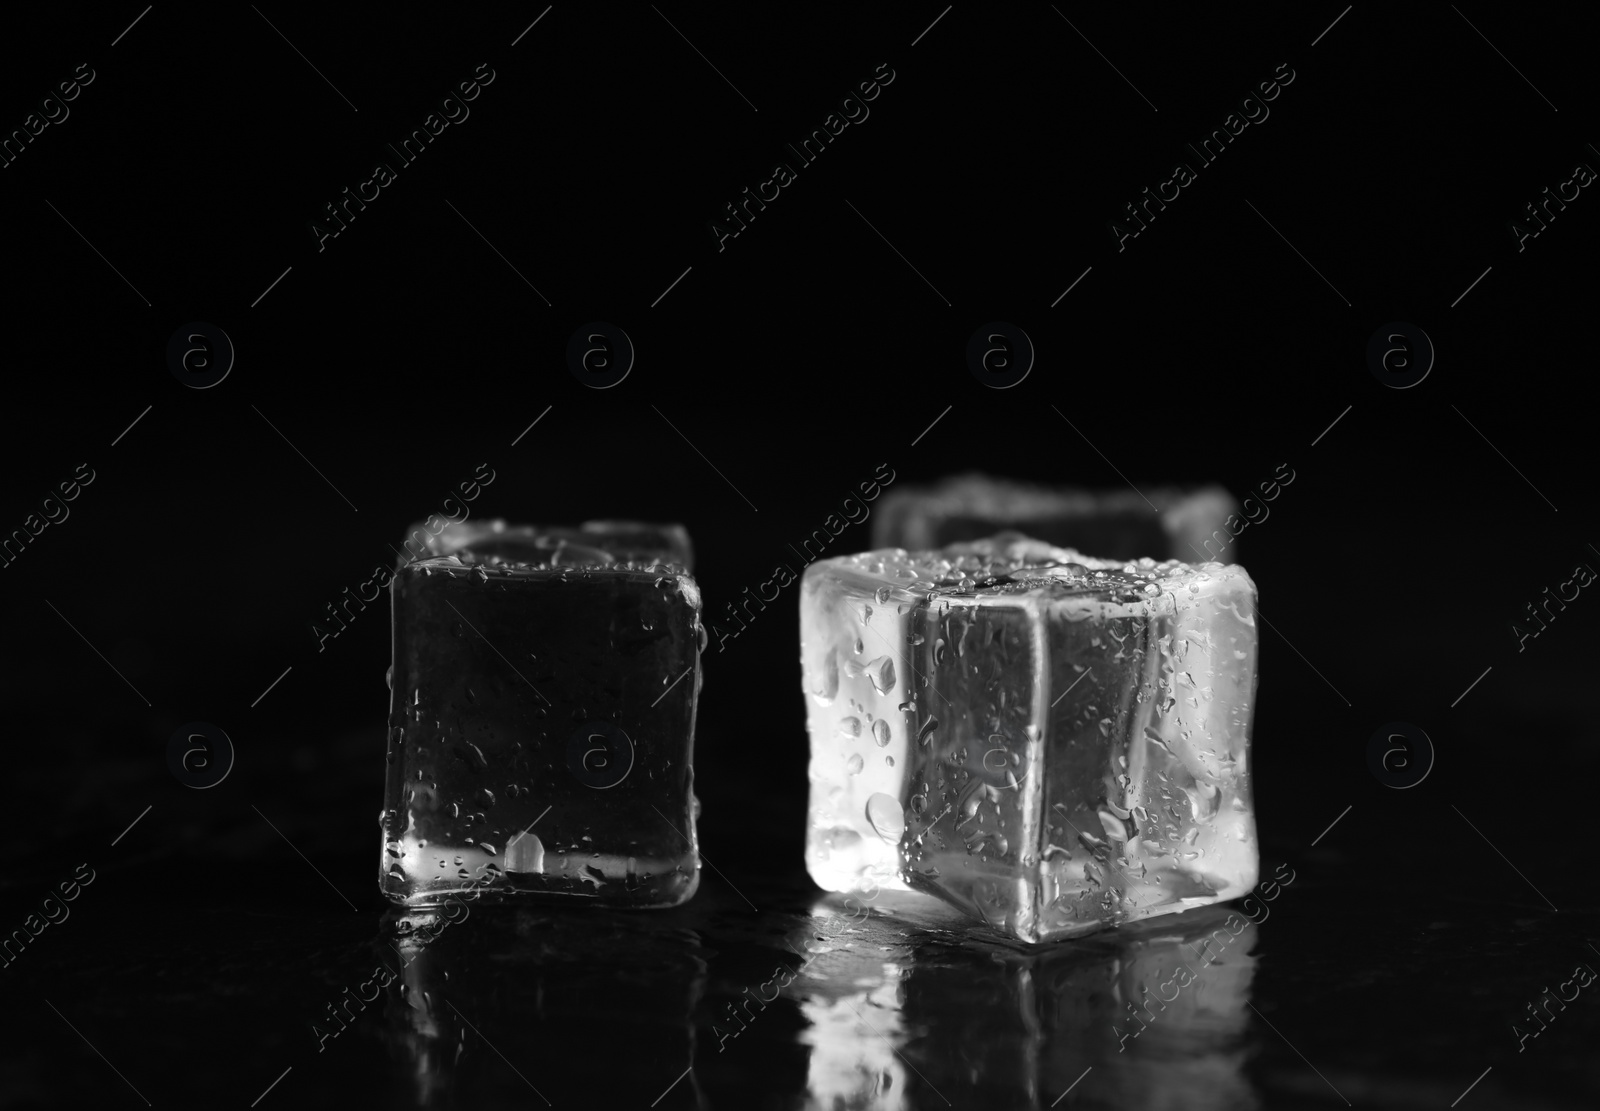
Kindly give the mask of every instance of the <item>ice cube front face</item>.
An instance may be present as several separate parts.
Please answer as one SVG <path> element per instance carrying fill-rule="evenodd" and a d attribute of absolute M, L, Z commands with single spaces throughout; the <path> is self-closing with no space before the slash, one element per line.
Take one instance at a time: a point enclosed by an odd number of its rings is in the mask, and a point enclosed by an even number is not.
<path fill-rule="evenodd" d="M 882 551 L 816 562 L 806 572 L 801 597 L 802 661 L 811 745 L 807 870 L 821 887 L 844 892 L 905 885 L 938 895 L 1007 934 L 1032 943 L 1239 897 L 1255 885 L 1259 863 L 1250 786 L 1249 745 L 1256 675 L 1255 587 L 1239 565 L 1107 561 L 1006 534 L 933 552 Z"/>
<path fill-rule="evenodd" d="M 1093 493 L 1083 490 L 1046 487 L 970 474 L 949 478 L 932 487 L 909 487 L 890 491 L 874 517 L 873 548 L 882 549 L 933 550 L 954 543 L 974 541 L 1011 528 L 1046 542 L 1120 561 L 1141 558 L 1231 562 L 1236 545 L 1225 523 L 1240 511 L 1233 497 L 1218 486 L 1189 491 L 1156 488 L 1145 495 L 1132 490 Z"/>
<path fill-rule="evenodd" d="M 511 528 L 494 522 L 450 527 L 434 539 L 427 557 L 403 565 L 392 578 L 393 652 L 389 748 L 379 886 L 396 904 L 429 905 L 461 892 L 487 897 L 568 899 L 637 907 L 673 906 L 690 898 L 699 883 L 692 753 L 704 634 L 699 589 L 687 569 L 688 541 L 681 528 L 615 522 L 565 529 Z"/>

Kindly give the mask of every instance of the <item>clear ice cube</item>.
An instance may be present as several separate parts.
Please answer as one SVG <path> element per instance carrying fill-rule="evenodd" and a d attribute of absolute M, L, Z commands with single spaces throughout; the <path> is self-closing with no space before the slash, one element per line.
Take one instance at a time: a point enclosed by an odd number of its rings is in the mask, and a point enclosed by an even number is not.
<path fill-rule="evenodd" d="M 1239 897 L 1255 884 L 1258 866 L 1248 760 L 1256 671 L 1255 586 L 1239 565 L 1096 559 L 1011 533 L 934 552 L 879 551 L 821 561 L 807 569 L 801 595 L 802 662 L 811 746 L 807 867 L 820 887 L 843 892 L 904 885 L 940 896 L 1017 939 L 1039 941 Z"/>
<path fill-rule="evenodd" d="M 1160 487 L 1142 494 L 1131 489 L 1101 492 L 1049 487 L 969 474 L 947 478 L 935 486 L 895 488 L 887 493 L 875 516 L 872 543 L 875 549 L 929 550 L 988 537 L 999 531 L 1013 529 L 1051 544 L 1097 554 L 1111 560 L 1145 558 L 1232 562 L 1237 545 L 1224 525 L 1240 508 L 1227 490 L 1214 486 L 1188 491 Z"/>
<path fill-rule="evenodd" d="M 591 521 L 575 527 L 510 526 L 502 519 L 490 519 L 479 522 L 447 523 L 435 534 L 423 524 L 414 525 L 408 532 L 407 547 L 421 556 L 446 556 L 469 547 L 481 561 L 496 555 L 511 561 L 531 558 L 537 563 L 542 557 L 537 553 L 552 553 L 558 548 L 571 547 L 567 560 L 587 549 L 599 549 L 617 560 L 647 561 L 664 559 L 681 565 L 685 571 L 692 571 L 692 545 L 683 525 L 620 521 Z"/>
<path fill-rule="evenodd" d="M 451 526 L 430 537 L 422 558 L 402 562 L 391 583 L 393 630 L 390 729 L 379 886 L 393 902 L 422 906 L 471 889 L 491 897 L 566 897 L 624 906 L 673 906 L 690 898 L 699 882 L 692 752 L 704 636 L 699 588 L 688 572 L 689 542 L 681 527 L 606 521 L 573 528 L 511 527 L 494 521 Z"/>

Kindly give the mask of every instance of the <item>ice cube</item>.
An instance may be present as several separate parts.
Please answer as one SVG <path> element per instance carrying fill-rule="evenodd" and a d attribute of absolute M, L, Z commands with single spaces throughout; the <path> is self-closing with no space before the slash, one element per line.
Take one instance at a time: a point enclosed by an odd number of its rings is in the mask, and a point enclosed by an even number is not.
<path fill-rule="evenodd" d="M 867 891 L 893 873 L 913 888 L 938 895 L 1018 939 L 1038 941 L 1238 897 L 1255 883 L 1258 866 L 1248 764 L 1256 653 L 1255 585 L 1239 565 L 1102 560 L 1010 533 L 933 552 L 880 551 L 820 561 L 807 568 L 801 595 L 802 660 L 811 744 L 807 869 L 819 885 L 835 891 Z"/>
<path fill-rule="evenodd" d="M 436 533 L 421 523 L 408 530 L 407 547 L 413 558 L 448 555 L 470 547 L 481 562 L 495 556 L 514 561 L 522 557 L 538 563 L 543 557 L 538 553 L 553 553 L 557 548 L 572 547 L 577 550 L 568 559 L 586 549 L 597 549 L 624 560 L 668 559 L 681 565 L 685 571 L 692 571 L 692 545 L 683 525 L 617 521 L 591 521 L 575 527 L 510 526 L 502 519 L 490 519 L 479 522 L 451 522 L 438 518 L 444 524 Z"/>
<path fill-rule="evenodd" d="M 1048 543 L 1094 553 L 1112 560 L 1143 558 L 1233 562 L 1237 544 L 1223 524 L 1240 509 L 1226 490 L 1214 485 L 1188 492 L 1162 487 L 1142 494 L 1131 489 L 1103 492 L 1041 486 L 969 474 L 948 478 L 935 486 L 898 488 L 887 493 L 875 516 L 872 544 L 875 549 L 904 548 L 914 552 L 982 538 L 1012 528 Z"/>
<path fill-rule="evenodd" d="M 495 521 L 450 526 L 430 537 L 422 558 L 402 562 L 392 581 L 393 663 L 381 889 L 394 902 L 422 906 L 470 889 L 497 896 L 562 896 L 624 906 L 671 906 L 689 899 L 699 882 L 692 752 L 704 636 L 699 589 L 686 564 L 690 548 L 683 528 L 619 522 L 593 523 L 574 528 L 512 527 Z"/>

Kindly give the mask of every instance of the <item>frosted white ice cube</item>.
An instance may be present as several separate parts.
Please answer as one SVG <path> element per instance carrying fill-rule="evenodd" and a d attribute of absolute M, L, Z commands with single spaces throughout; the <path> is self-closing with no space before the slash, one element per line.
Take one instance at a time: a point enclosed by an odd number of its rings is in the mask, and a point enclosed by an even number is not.
<path fill-rule="evenodd" d="M 1258 864 L 1247 757 L 1256 679 L 1255 585 L 1239 565 L 1101 560 L 1012 534 L 932 552 L 879 551 L 813 563 L 801 588 L 802 659 L 811 743 L 807 868 L 821 887 L 844 892 L 905 884 L 940 896 L 1022 940 L 1036 941 L 1233 898 L 1254 885 Z"/>

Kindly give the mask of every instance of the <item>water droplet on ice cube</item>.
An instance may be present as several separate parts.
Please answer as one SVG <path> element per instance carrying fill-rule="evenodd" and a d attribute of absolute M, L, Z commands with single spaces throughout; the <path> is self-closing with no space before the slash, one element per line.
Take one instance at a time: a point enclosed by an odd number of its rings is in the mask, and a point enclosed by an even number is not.
<path fill-rule="evenodd" d="M 815 683 L 810 692 L 817 704 L 825 707 L 831 705 L 838 692 L 840 682 L 838 661 L 835 652 L 830 649 L 823 659 L 819 675 L 815 676 Z"/>
<path fill-rule="evenodd" d="M 866 805 L 866 816 L 873 829 L 886 841 L 898 842 L 904 831 L 905 823 L 903 810 L 898 801 L 889 795 L 879 792 L 869 796 Z"/>
<path fill-rule="evenodd" d="M 1098 811 L 1098 817 L 1110 841 L 1114 844 L 1119 845 L 1124 844 L 1130 839 L 1123 821 L 1106 807 Z"/>
<path fill-rule="evenodd" d="M 894 689 L 896 682 L 896 672 L 893 661 L 890 657 L 884 656 L 871 661 L 867 666 L 867 672 L 876 690 L 881 694 L 887 694 Z"/>

